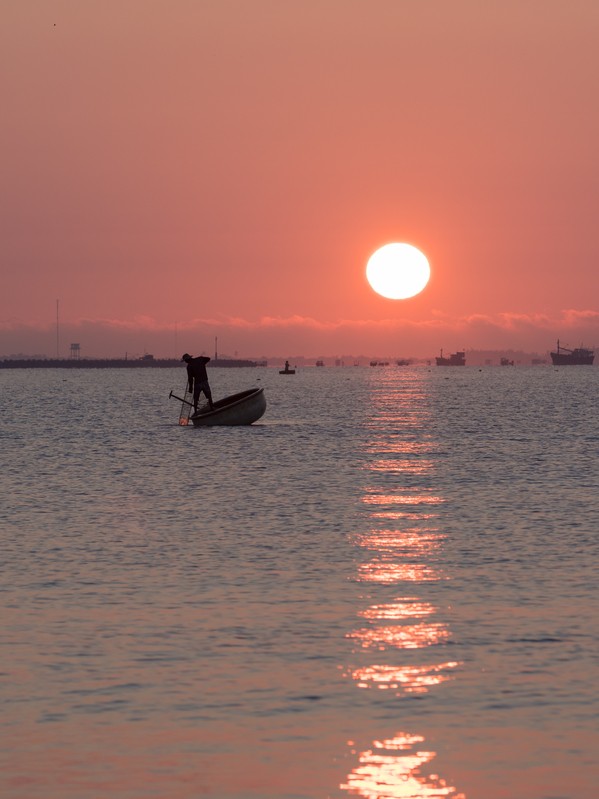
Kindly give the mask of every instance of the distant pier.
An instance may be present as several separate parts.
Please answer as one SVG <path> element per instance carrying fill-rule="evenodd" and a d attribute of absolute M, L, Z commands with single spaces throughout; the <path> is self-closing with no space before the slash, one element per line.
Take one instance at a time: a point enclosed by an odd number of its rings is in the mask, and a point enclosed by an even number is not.
<path fill-rule="evenodd" d="M 181 360 L 176 358 L 166 359 L 159 359 L 150 357 L 135 359 L 102 359 L 82 358 L 60 359 L 43 358 L 37 359 L 5 359 L 0 361 L 0 369 L 23 369 L 46 368 L 76 369 L 121 368 L 169 368 L 182 366 Z M 210 367 L 222 367 L 232 368 L 266 366 L 268 362 L 239 359 L 234 359 L 220 358 L 216 360 L 212 359 L 206 366 Z"/>

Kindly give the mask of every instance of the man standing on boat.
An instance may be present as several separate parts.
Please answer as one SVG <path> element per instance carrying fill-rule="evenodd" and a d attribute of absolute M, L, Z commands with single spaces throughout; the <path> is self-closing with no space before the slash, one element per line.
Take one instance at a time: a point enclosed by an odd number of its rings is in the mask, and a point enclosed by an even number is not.
<path fill-rule="evenodd" d="M 189 354 L 185 352 L 181 360 L 187 362 L 187 371 L 189 391 L 193 393 L 194 412 L 197 413 L 198 407 L 199 395 L 203 392 L 209 404 L 210 409 L 214 409 L 211 391 L 208 380 L 206 369 L 206 364 L 210 361 L 210 357 L 204 356 L 199 356 L 194 358 Z"/>

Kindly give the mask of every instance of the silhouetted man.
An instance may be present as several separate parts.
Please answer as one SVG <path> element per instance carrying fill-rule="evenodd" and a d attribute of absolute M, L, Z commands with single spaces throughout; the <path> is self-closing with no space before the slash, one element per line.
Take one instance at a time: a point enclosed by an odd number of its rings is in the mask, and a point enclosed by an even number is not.
<path fill-rule="evenodd" d="M 193 357 L 185 352 L 181 360 L 187 362 L 187 371 L 189 391 L 193 393 L 194 410 L 197 414 L 199 397 L 202 392 L 203 392 L 208 401 L 210 409 L 214 409 L 211 391 L 208 380 L 206 369 L 206 364 L 210 361 L 209 357 L 203 356 Z"/>

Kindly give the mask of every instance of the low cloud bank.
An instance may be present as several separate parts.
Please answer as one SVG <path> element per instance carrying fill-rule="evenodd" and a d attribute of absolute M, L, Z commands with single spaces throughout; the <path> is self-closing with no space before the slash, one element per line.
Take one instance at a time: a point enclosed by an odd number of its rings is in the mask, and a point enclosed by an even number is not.
<path fill-rule="evenodd" d="M 465 317 L 452 317 L 436 311 L 427 319 L 415 322 L 395 319 L 324 321 L 302 316 L 282 317 L 269 316 L 254 320 L 232 317 L 199 318 L 175 325 L 165 325 L 149 317 L 137 317 L 129 320 L 109 319 L 87 319 L 61 323 L 57 332 L 56 325 L 9 320 L 0 322 L 0 357 L 43 355 L 49 357 L 69 357 L 71 344 L 79 343 L 81 357 L 140 357 L 149 352 L 158 358 L 179 357 L 183 351 L 213 355 L 217 346 L 220 355 L 254 358 L 281 358 L 295 355 L 308 357 L 361 356 L 430 358 L 441 350 L 516 350 L 545 353 L 554 347 L 558 337 L 564 346 L 593 345 L 599 341 L 599 311 L 567 309 L 556 315 L 503 313 L 493 315 L 475 314 Z"/>

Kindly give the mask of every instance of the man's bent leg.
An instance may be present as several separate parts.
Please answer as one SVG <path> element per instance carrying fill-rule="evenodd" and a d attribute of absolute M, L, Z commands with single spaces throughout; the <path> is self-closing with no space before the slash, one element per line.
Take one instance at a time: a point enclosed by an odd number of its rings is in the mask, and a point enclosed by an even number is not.
<path fill-rule="evenodd" d="M 211 390 L 208 384 L 206 383 L 203 387 L 203 391 L 208 401 L 210 409 L 214 408 L 212 397 Z"/>

